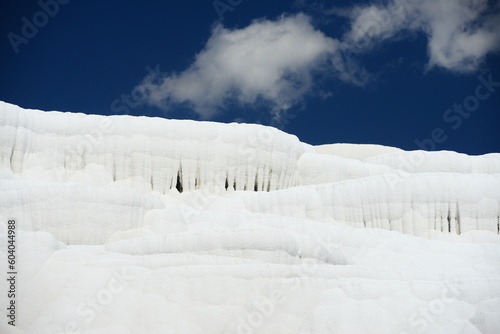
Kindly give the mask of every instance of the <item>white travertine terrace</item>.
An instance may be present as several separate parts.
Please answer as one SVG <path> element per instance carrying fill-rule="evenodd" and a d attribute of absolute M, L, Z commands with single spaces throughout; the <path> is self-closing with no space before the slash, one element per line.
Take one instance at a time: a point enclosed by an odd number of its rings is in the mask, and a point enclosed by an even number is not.
<path fill-rule="evenodd" d="M 302 333 L 500 333 L 500 154 L 473 156 L 451 152 L 408 151 L 376 145 L 339 144 L 312 146 L 276 129 L 258 125 L 203 122 L 124 116 L 103 116 L 29 110 L 0 101 L 0 267 L 7 268 L 7 220 L 17 221 L 18 321 L 15 328 L 0 321 L 0 333 Z M 6 280 L 0 280 L 0 291 L 8 291 Z M 7 305 L 7 295 L 2 292 L 1 305 Z M 6 319 L 6 307 L 1 307 L 2 318 Z"/>

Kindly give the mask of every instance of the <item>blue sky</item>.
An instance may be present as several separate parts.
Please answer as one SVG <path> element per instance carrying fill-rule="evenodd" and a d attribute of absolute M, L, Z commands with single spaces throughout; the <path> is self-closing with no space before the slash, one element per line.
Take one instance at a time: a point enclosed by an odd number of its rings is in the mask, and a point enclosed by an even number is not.
<path fill-rule="evenodd" d="M 1 2 L 0 12 L 2 41 L 0 57 L 0 100 L 29 108 L 102 114 L 123 114 L 264 124 L 276 126 L 310 144 L 321 144 L 342 142 L 382 144 L 406 149 L 451 150 L 472 154 L 500 152 L 500 7 L 499 2 L 484 0 L 298 1 L 266 1 L 234 0 L 212 1 L 110 1 L 43 0 Z"/>

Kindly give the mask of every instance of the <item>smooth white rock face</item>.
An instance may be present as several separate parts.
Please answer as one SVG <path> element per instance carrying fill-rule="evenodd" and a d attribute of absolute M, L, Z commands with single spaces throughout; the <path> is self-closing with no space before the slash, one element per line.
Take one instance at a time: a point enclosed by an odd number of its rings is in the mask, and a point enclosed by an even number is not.
<path fill-rule="evenodd" d="M 381 333 L 500 333 L 500 153 L 474 157 L 452 152 L 407 151 L 376 145 L 333 144 L 314 147 L 276 129 L 255 125 L 170 120 L 123 116 L 103 116 L 27 110 L 0 101 L 0 267 L 7 273 L 7 220 L 17 221 L 16 255 L 17 265 L 16 327 L 7 325 L 7 280 L 0 280 L 0 333 Z"/>

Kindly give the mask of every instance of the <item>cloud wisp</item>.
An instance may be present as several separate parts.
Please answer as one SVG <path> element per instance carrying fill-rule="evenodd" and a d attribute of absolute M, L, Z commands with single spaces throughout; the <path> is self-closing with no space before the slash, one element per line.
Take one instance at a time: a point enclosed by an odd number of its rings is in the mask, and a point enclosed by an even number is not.
<path fill-rule="evenodd" d="M 208 119 L 222 111 L 229 105 L 237 104 L 241 106 L 264 103 L 277 118 L 280 112 L 288 109 L 300 102 L 306 94 L 310 93 L 314 85 L 314 73 L 328 66 L 330 57 L 338 48 L 338 42 L 326 36 L 311 25 L 310 18 L 302 14 L 296 16 L 282 17 L 276 21 L 264 20 L 255 21 L 246 28 L 233 30 L 227 29 L 219 25 L 214 28 L 211 36 L 204 48 L 195 58 L 194 62 L 183 72 L 157 76 L 151 74 L 145 78 L 139 87 L 146 96 L 149 104 L 165 109 L 175 104 L 187 104 L 203 119 Z"/>
<path fill-rule="evenodd" d="M 350 30 L 343 36 L 343 41 L 352 52 L 370 52 L 372 48 L 384 41 L 400 38 L 407 32 L 423 32 L 427 38 L 428 59 L 427 68 L 441 67 L 454 72 L 465 73 L 472 72 L 478 69 L 487 54 L 500 52 L 500 3 L 494 6 L 487 0 L 390 0 L 384 4 L 357 6 L 347 10 L 333 10 L 334 13 L 349 17 L 351 22 Z"/>
<path fill-rule="evenodd" d="M 493 5 L 487 0 L 389 0 L 381 3 L 342 8 L 328 9 L 327 14 L 348 17 L 349 28 L 345 34 L 338 39 L 330 38 L 312 25 L 310 17 L 301 13 L 272 20 L 256 20 L 243 29 L 227 29 L 220 24 L 215 26 L 205 46 L 196 56 L 192 64 L 185 71 L 166 73 L 151 73 L 134 89 L 141 92 L 146 103 L 166 111 L 177 105 L 186 105 L 199 115 L 200 119 L 208 119 L 235 107 L 263 107 L 270 112 L 272 119 L 278 122 L 287 111 L 303 103 L 305 97 L 314 93 L 319 95 L 315 81 L 320 77 L 334 77 L 342 81 L 361 86 L 370 81 L 371 76 L 359 63 L 360 56 L 375 52 L 377 46 L 384 42 L 404 38 L 409 33 L 423 33 L 427 36 L 428 52 L 427 69 L 440 68 L 459 73 L 470 73 L 478 70 L 488 53 L 500 53 L 500 4 Z"/>

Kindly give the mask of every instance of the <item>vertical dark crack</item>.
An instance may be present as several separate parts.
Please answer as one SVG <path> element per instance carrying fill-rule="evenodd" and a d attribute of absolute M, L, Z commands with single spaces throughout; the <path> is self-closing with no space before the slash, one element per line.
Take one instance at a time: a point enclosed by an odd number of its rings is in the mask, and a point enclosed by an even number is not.
<path fill-rule="evenodd" d="M 181 193 L 183 192 L 182 177 L 182 168 L 179 168 L 179 170 L 177 174 L 177 176 L 176 189 Z"/>
<path fill-rule="evenodd" d="M 449 204 L 448 211 L 447 219 L 448 225 L 448 232 L 451 233 L 451 211 L 450 206 Z"/>
<path fill-rule="evenodd" d="M 200 168 L 201 167 L 197 166 L 195 180 L 195 189 L 199 189 L 200 185 L 201 181 L 200 183 L 201 177 Z"/>
<path fill-rule="evenodd" d="M 268 184 L 267 187 L 267 192 L 270 192 L 271 187 L 272 171 L 271 169 L 269 172 Z"/>

